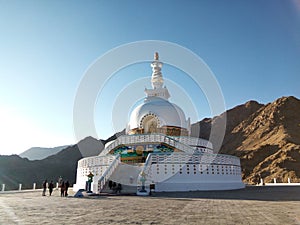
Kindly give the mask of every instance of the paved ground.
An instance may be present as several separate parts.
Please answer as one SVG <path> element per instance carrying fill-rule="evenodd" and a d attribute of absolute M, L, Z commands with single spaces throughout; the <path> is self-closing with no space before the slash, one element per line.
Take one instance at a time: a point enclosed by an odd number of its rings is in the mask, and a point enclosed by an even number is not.
<path fill-rule="evenodd" d="M 0 224 L 279 224 L 283 225 L 288 224 L 300 224 L 300 186 L 296 187 L 249 187 L 243 190 L 231 191 L 198 192 L 176 193 L 156 193 L 149 197 L 127 196 L 106 196 L 83 198 L 77 198 L 71 197 L 65 198 L 59 197 L 58 191 L 54 192 L 54 196 L 50 196 L 42 197 L 40 192 L 31 192 L 4 194 L 0 194 Z"/>

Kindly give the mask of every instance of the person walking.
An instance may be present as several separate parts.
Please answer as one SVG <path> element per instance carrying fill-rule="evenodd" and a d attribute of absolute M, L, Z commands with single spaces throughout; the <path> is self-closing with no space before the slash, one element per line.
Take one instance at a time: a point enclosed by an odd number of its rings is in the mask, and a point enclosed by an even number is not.
<path fill-rule="evenodd" d="M 68 189 L 70 185 L 68 179 L 65 183 L 65 197 L 69 196 L 68 195 Z"/>
<path fill-rule="evenodd" d="M 42 185 L 43 189 L 42 196 L 46 196 L 47 180 L 48 179 L 44 180 L 44 181 Z"/>
<path fill-rule="evenodd" d="M 112 188 L 113 183 L 110 179 L 108 184 L 110 191 Z"/>
<path fill-rule="evenodd" d="M 59 176 L 58 180 L 58 184 L 60 188 L 63 180 L 61 176 Z"/>
<path fill-rule="evenodd" d="M 120 195 L 122 188 L 122 186 L 119 182 L 117 185 L 116 193 L 119 193 Z"/>
<path fill-rule="evenodd" d="M 53 191 L 54 186 L 53 181 L 51 181 L 48 186 L 49 192 L 50 197 L 51 196 Z"/>
<path fill-rule="evenodd" d="M 60 189 L 61 187 L 61 197 L 64 197 L 65 189 L 65 185 L 64 181 L 62 181 L 61 185 Z"/>

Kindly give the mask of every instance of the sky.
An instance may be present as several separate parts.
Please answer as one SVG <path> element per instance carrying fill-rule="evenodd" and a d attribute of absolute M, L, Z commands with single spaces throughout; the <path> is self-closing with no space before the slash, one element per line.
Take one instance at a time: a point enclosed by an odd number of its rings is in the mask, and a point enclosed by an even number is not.
<path fill-rule="evenodd" d="M 226 110 L 253 99 L 266 105 L 280 97 L 292 95 L 300 99 L 300 0 L 233 0 L 223 1 L 211 0 L 203 1 L 199 0 L 129 1 L 74 1 L 60 0 L 30 1 L 0 0 L 0 155 L 18 154 L 33 146 L 52 147 L 76 143 L 73 118 L 74 103 L 78 89 L 86 73 L 99 58 L 111 50 L 129 43 L 147 40 L 159 40 L 177 44 L 190 50 L 202 59 L 214 74 L 223 94 Z M 134 101 L 144 98 L 144 87 L 150 88 L 151 67 L 148 62 L 141 62 L 122 68 L 114 74 L 104 74 L 99 71 L 99 76 L 109 77 L 103 89 L 99 91 L 94 110 L 94 120 L 98 138 L 105 139 L 124 128 L 128 119 L 124 114 L 118 114 L 121 109 L 115 106 L 124 103 L 124 111 L 132 108 L 137 105 L 130 101 L 130 106 L 118 98 L 124 89 L 134 91 Z M 187 116 L 191 117 L 192 122 L 213 116 L 205 95 L 184 72 L 174 66 L 165 64 L 162 71 L 171 95 L 170 100 L 183 108 Z M 162 61 L 165 56 L 159 55 Z"/>

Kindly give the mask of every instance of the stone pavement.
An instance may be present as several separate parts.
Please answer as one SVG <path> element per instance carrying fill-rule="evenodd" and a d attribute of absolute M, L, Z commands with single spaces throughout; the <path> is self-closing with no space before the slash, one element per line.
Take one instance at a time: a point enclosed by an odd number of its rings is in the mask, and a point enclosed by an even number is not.
<path fill-rule="evenodd" d="M 283 225 L 288 224 L 300 224 L 300 186 L 296 187 L 248 187 L 244 190 L 227 191 L 192 192 L 178 193 L 155 193 L 151 196 L 146 197 L 134 196 L 106 196 L 83 198 L 65 197 L 59 197 L 59 191 L 54 192 L 54 196 L 50 196 L 42 197 L 40 192 L 33 192 L 9 194 L 0 194 L 0 224 L 279 224 Z"/>

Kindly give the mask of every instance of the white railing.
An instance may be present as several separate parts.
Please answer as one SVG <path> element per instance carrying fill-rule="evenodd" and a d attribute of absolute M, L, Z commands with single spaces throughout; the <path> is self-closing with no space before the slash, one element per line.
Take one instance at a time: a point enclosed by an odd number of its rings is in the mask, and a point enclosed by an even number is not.
<path fill-rule="evenodd" d="M 174 152 L 172 153 L 150 153 L 147 158 L 141 173 L 138 178 L 138 185 L 141 185 L 140 178 L 141 180 L 141 174 L 145 174 L 144 175 L 146 179 L 145 184 L 148 185 L 152 182 L 151 166 L 154 164 L 194 164 L 211 165 L 209 164 L 216 165 L 222 165 L 235 166 L 240 167 L 240 160 L 238 157 L 226 155 L 214 154 L 203 153 L 197 154 L 190 154 L 184 153 Z"/>
<path fill-rule="evenodd" d="M 84 158 L 78 161 L 77 174 L 76 184 L 77 183 L 85 183 L 86 176 L 91 172 L 95 175 L 97 176 L 95 177 L 102 175 L 111 164 L 115 157 L 114 155 L 107 155 L 105 156 L 97 156 Z"/>
<path fill-rule="evenodd" d="M 213 148 L 213 147 L 212 143 L 207 140 L 200 138 L 193 137 L 187 136 L 169 136 L 171 137 L 177 141 L 178 141 L 185 144 L 195 146 L 199 146 L 210 149 L 211 151 Z"/>
<path fill-rule="evenodd" d="M 98 193 L 100 193 L 103 189 L 107 181 L 111 175 L 115 170 L 119 164 L 120 162 L 120 155 L 117 155 L 113 161 L 112 161 L 110 165 L 100 178 L 99 177 L 98 184 Z"/>
<path fill-rule="evenodd" d="M 175 148 L 190 154 L 194 153 L 195 149 L 188 145 L 179 141 L 172 137 L 164 135 L 165 134 L 141 134 L 139 135 L 123 135 L 119 137 L 113 142 L 106 147 L 100 154 L 101 155 L 105 155 L 115 148 L 121 145 L 145 143 L 156 143 L 158 142 L 165 143 Z"/>
<path fill-rule="evenodd" d="M 229 165 L 240 166 L 240 160 L 238 157 L 227 155 L 217 154 L 203 153 L 195 154 L 191 154 L 176 152 L 174 152 L 169 154 L 163 153 L 155 153 L 151 154 L 151 162 L 154 163 L 183 163 L 200 164 L 198 163 L 205 164 L 212 164 Z"/>
<path fill-rule="evenodd" d="M 152 183 L 150 181 L 152 177 L 151 174 L 152 157 L 152 154 L 154 153 L 150 153 L 147 158 L 145 162 L 144 166 L 141 172 L 138 177 L 137 182 L 138 186 L 141 186 L 142 185 L 141 180 L 141 175 L 144 174 L 146 178 L 146 183 L 148 184 Z"/>
<path fill-rule="evenodd" d="M 112 157 L 104 156 L 93 156 L 91 157 L 87 157 L 82 159 L 78 161 L 78 168 L 88 168 L 101 165 L 110 165 L 112 161 L 116 157 L 110 156 Z"/>

